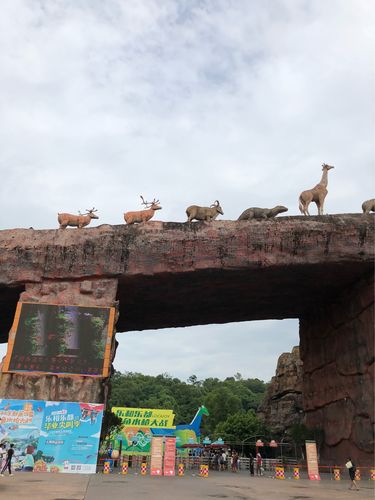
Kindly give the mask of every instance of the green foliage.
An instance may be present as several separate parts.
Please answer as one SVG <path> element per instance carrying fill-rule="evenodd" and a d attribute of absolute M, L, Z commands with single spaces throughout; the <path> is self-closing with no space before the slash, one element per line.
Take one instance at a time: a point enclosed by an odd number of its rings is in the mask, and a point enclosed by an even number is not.
<path fill-rule="evenodd" d="M 102 317 L 97 317 L 91 317 L 92 333 L 92 341 L 91 345 L 94 353 L 94 357 L 97 359 L 103 359 L 104 357 L 105 346 L 106 338 L 103 334 L 103 330 L 105 322 Z"/>
<path fill-rule="evenodd" d="M 121 418 L 109 410 L 105 410 L 103 416 L 102 426 L 101 431 L 101 441 L 105 440 L 108 435 L 119 433 L 122 427 L 122 422 Z"/>
<path fill-rule="evenodd" d="M 247 437 L 259 435 L 267 433 L 268 432 L 255 414 L 254 410 L 250 410 L 246 412 L 242 411 L 229 415 L 227 419 L 223 422 L 221 422 L 216 426 L 215 433 L 216 437 L 221 437 L 224 441 L 239 442 L 245 440 Z"/>
<path fill-rule="evenodd" d="M 36 354 L 38 347 L 39 324 L 39 320 L 37 315 L 28 317 L 24 320 L 24 324 L 27 335 L 25 336 L 24 343 L 28 345 L 25 345 L 26 351 L 32 354 Z"/>
<path fill-rule="evenodd" d="M 119 406 L 149 408 L 172 409 L 176 415 L 175 420 L 176 425 L 190 423 L 200 405 L 205 405 L 209 412 L 209 416 L 202 418 L 201 433 L 213 437 L 218 437 L 218 432 L 225 432 L 229 435 L 229 430 L 218 426 L 227 422 L 231 416 L 246 415 L 246 423 L 242 422 L 242 417 L 235 417 L 243 423 L 238 424 L 249 435 L 248 429 L 256 428 L 255 433 L 259 432 L 256 425 L 260 425 L 254 412 L 258 407 L 264 395 L 267 385 L 258 379 L 243 379 L 241 375 L 237 374 L 222 381 L 216 378 L 208 378 L 200 381 L 195 375 L 190 376 L 186 383 L 167 374 L 163 374 L 156 376 L 149 376 L 138 373 L 125 373 L 115 372 L 112 381 L 112 389 L 108 407 Z M 233 434 L 237 439 L 241 432 L 237 429 Z"/>

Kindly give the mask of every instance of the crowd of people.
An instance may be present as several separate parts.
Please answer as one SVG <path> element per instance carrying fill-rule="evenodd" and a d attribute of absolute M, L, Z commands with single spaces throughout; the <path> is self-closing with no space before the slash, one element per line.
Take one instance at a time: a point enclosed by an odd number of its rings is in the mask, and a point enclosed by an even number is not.
<path fill-rule="evenodd" d="M 232 450 L 228 448 L 223 448 L 221 449 L 195 449 L 190 452 L 190 457 L 201 457 L 206 458 L 210 468 L 213 470 L 222 471 L 230 470 L 234 473 L 238 472 L 241 465 L 241 458 L 235 449 Z M 250 475 L 255 476 L 255 475 L 260 476 L 264 474 L 263 463 L 263 459 L 260 453 L 258 452 L 254 455 L 250 453 L 249 462 L 249 471 Z M 248 460 L 246 460 L 247 465 Z"/>

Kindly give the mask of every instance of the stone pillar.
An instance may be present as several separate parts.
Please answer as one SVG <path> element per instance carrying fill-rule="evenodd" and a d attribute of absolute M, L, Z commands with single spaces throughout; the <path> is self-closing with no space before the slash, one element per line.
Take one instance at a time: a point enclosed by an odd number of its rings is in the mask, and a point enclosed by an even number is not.
<path fill-rule="evenodd" d="M 326 438 L 320 455 L 324 461 L 337 464 L 344 462 L 347 457 L 351 456 L 356 464 L 373 465 L 374 439 L 373 431 L 374 421 L 374 279 L 372 275 L 358 282 L 355 286 L 343 291 L 336 301 L 320 307 L 312 307 L 311 313 L 301 318 L 300 322 L 301 358 L 303 362 L 303 400 L 307 426 L 323 429 Z"/>
<path fill-rule="evenodd" d="M 105 403 L 108 393 L 108 386 L 109 378 L 101 378 L 86 376 L 60 376 L 51 374 L 39 375 L 12 373 L 0 373 L 0 398 L 13 399 L 24 399 Z M 19 298 L 21 302 L 50 303 L 60 305 L 67 305 L 117 307 L 116 299 L 117 285 L 117 279 L 91 279 L 89 280 L 65 281 L 45 281 L 41 283 L 34 283 L 26 284 L 26 288 Z M 112 339 L 112 361 L 115 353 L 115 330 Z"/>

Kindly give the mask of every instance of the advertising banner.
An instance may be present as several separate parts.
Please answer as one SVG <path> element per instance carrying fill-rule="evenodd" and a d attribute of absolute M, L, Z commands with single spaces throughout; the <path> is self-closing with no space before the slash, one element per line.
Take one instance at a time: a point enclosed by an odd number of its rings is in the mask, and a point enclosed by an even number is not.
<path fill-rule="evenodd" d="M 14 443 L 15 452 L 13 462 L 15 470 L 48 472 L 95 473 L 104 405 L 73 402 L 60 402 L 25 400 L 0 400 L 0 443 Z"/>
<path fill-rule="evenodd" d="M 38 449 L 42 451 L 45 458 L 44 463 L 35 464 L 37 470 L 46 470 L 56 472 L 65 472 L 96 473 L 97 456 L 101 427 L 104 405 L 100 404 L 91 404 L 68 402 L 46 402 Z"/>
<path fill-rule="evenodd" d="M 131 408 L 125 407 L 112 407 L 112 412 L 122 419 L 124 426 L 131 427 L 164 428 L 169 428 L 174 429 L 173 422 L 175 414 L 174 416 L 173 410 L 157 409 Z"/>
<path fill-rule="evenodd" d="M 174 416 L 173 410 L 157 409 L 132 408 L 124 407 L 112 407 L 112 412 L 118 416 L 123 421 L 123 427 L 116 435 L 115 441 L 122 441 L 122 454 L 127 455 L 150 455 L 151 451 L 151 441 L 156 430 L 162 435 L 164 431 L 172 431 L 176 428 L 173 424 Z"/>
<path fill-rule="evenodd" d="M 2 372 L 24 372 L 66 374 L 107 377 L 110 371 L 110 356 L 115 310 L 109 307 L 88 307 L 20 302 L 17 306 L 14 322 L 9 336 L 8 349 Z"/>
<path fill-rule="evenodd" d="M 163 437 L 153 437 L 151 443 L 151 475 L 156 476 L 162 476 L 163 451 Z"/>
<path fill-rule="evenodd" d="M 168 437 L 165 439 L 164 460 L 164 476 L 174 476 L 175 474 L 176 447 L 176 437 Z"/>
<path fill-rule="evenodd" d="M 308 476 L 310 480 L 320 480 L 317 452 L 316 443 L 315 441 L 305 441 L 308 472 Z"/>

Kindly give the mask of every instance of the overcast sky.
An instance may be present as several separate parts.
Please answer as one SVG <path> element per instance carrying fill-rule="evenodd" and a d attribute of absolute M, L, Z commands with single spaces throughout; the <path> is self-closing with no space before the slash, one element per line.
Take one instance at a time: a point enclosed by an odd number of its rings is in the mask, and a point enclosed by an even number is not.
<path fill-rule="evenodd" d="M 289 207 L 289 216 L 298 214 L 297 198 L 301 190 L 313 187 L 320 179 L 322 162 L 332 163 L 325 209 L 327 213 L 359 212 L 363 200 L 374 197 L 374 39 L 375 9 L 373 0 L 29 0 L 2 0 L 0 22 L 0 228 L 29 227 L 44 229 L 57 227 L 56 213 L 98 207 L 98 223 L 122 224 L 124 211 L 140 208 L 140 193 L 148 199 L 159 198 L 164 209 L 155 218 L 166 221 L 185 221 L 185 208 L 192 203 L 208 205 L 219 198 L 227 219 L 235 219 L 248 206 L 270 207 L 280 203 Z M 268 379 L 273 374 L 278 354 L 298 343 L 297 321 L 270 321 L 140 333 L 122 334 L 115 368 L 150 373 L 167 372 L 185 378 L 191 374 L 223 377 L 236 373 Z"/>

